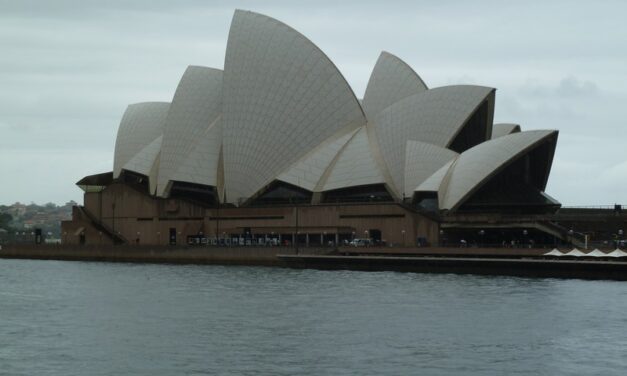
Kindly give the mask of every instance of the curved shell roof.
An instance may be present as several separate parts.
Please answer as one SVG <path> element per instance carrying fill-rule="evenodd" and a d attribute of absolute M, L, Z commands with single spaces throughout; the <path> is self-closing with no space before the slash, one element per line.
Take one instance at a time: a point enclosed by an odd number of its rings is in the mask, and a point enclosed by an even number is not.
<path fill-rule="evenodd" d="M 420 141 L 444 148 L 450 145 L 465 123 L 494 90 L 488 87 L 460 85 L 437 88 L 422 92 L 403 99 L 386 108 L 375 116 L 372 120 L 383 159 L 392 176 L 394 184 L 399 191 L 404 187 L 405 155 L 406 140 Z"/>
<path fill-rule="evenodd" d="M 139 152 L 128 162 L 123 167 L 124 170 L 135 172 L 149 177 L 150 192 L 154 194 L 156 189 L 157 175 L 157 166 L 156 162 L 161 149 L 163 136 L 160 136 Z"/>
<path fill-rule="evenodd" d="M 495 88 L 461 85 L 428 89 L 420 77 L 402 60 L 386 52 L 382 52 L 371 75 L 362 106 L 340 72 L 324 53 L 303 35 L 277 20 L 252 12 L 236 10 L 229 34 L 224 70 L 195 66 L 188 67 L 181 79 L 171 103 L 153 102 L 135 104 L 128 107 L 121 121 L 115 146 L 114 179 L 125 169 L 149 177 L 150 193 L 167 198 L 172 182 L 185 182 L 215 187 L 221 202 L 248 203 L 256 197 L 274 181 L 279 180 L 319 194 L 315 201 L 327 192 L 339 189 L 383 183 L 393 198 L 399 200 L 415 191 L 438 191 L 441 209 L 454 210 L 470 194 L 511 161 L 551 135 L 553 131 L 516 132 L 521 128 L 515 124 L 492 124 Z"/>
<path fill-rule="evenodd" d="M 188 170 L 179 171 L 191 152 L 200 144 L 217 145 L 203 138 L 208 137 L 219 141 L 221 135 L 211 126 L 221 113 L 222 107 L 222 84 L 223 72 L 217 69 L 195 66 L 189 66 L 183 75 L 177 88 L 168 113 L 159 163 L 157 195 L 163 196 L 168 188 L 168 183 L 178 178 L 185 177 L 186 181 L 194 183 L 209 182 L 215 185 L 215 173 L 211 177 Z M 217 157 L 215 151 L 206 156 L 214 159 L 206 163 L 210 165 L 217 165 Z"/>
<path fill-rule="evenodd" d="M 417 187 L 414 192 L 438 192 L 439 197 L 443 197 L 444 193 L 441 189 L 442 187 L 446 187 L 446 182 L 452 167 L 456 163 L 458 156 L 452 160 L 448 162 L 439 169 Z"/>
<path fill-rule="evenodd" d="M 365 123 L 365 116 L 357 99 L 345 79 L 326 55 L 304 36 L 281 22 L 257 13 L 237 10 L 233 18 L 226 51 L 223 94 L 224 106 L 224 154 L 226 197 L 229 202 L 238 202 L 251 196 L 274 179 L 292 163 L 306 154 L 342 128 L 355 128 Z"/>
<path fill-rule="evenodd" d="M 385 179 L 380 171 L 374 158 L 370 147 L 366 127 L 361 127 L 340 152 L 338 157 L 330 167 L 330 171 L 321 191 L 325 191 L 350 187 L 382 183 L 385 183 Z"/>
<path fill-rule="evenodd" d="M 351 138 L 357 130 L 353 130 L 347 133 L 335 135 L 315 149 L 288 169 L 287 171 L 279 175 L 277 179 L 311 191 L 320 191 L 318 186 L 325 172 L 332 163 L 340 151 Z"/>
<path fill-rule="evenodd" d="M 424 142 L 407 140 L 406 150 L 405 179 L 404 194 L 411 195 L 416 188 L 425 181 L 442 167 L 457 157 L 457 153 L 448 149 Z"/>
<path fill-rule="evenodd" d="M 504 136 L 509 134 L 521 132 L 521 128 L 519 124 L 505 123 L 495 123 L 492 128 L 492 132 L 491 139 L 493 139 Z"/>
<path fill-rule="evenodd" d="M 362 103 L 363 108 L 368 118 L 374 117 L 377 113 L 401 99 L 428 89 L 424 82 L 412 68 L 399 58 L 387 52 L 383 51 L 380 55 L 373 70 L 366 89 Z"/>
<path fill-rule="evenodd" d="M 462 153 L 449 172 L 450 176 L 440 196 L 440 209 L 449 210 L 454 210 L 473 192 L 480 187 L 482 183 L 502 169 L 509 163 L 527 152 L 539 143 L 556 135 L 557 131 L 549 130 L 535 130 L 512 134 L 482 143 Z"/>
<path fill-rule="evenodd" d="M 116 139 L 114 158 L 114 179 L 119 176 L 123 167 L 138 153 L 156 139 L 162 135 L 170 104 L 166 102 L 146 102 L 129 105 L 126 110 L 121 120 Z"/>
<path fill-rule="evenodd" d="M 179 181 L 214 186 L 218 186 L 218 165 L 220 157 L 221 144 L 222 140 L 222 128 L 221 117 L 212 122 L 204 132 L 197 139 L 193 147 L 189 152 L 181 161 L 175 173 L 169 176 L 167 180 L 174 181 Z"/>

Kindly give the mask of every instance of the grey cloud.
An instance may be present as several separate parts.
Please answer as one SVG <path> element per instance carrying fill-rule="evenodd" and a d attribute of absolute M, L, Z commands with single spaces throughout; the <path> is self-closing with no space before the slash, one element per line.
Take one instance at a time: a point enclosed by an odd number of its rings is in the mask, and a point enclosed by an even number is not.
<path fill-rule="evenodd" d="M 563 78 L 555 85 L 550 85 L 542 84 L 537 82 L 529 81 L 519 89 L 519 93 L 524 96 L 548 99 L 551 97 L 556 98 L 566 98 L 587 97 L 596 96 L 599 92 L 599 88 L 594 82 L 587 80 L 581 80 L 571 75 Z"/>
<path fill-rule="evenodd" d="M 563 96 L 570 97 L 593 96 L 597 94 L 598 90 L 597 85 L 590 81 L 581 81 L 574 77 L 570 76 L 561 80 L 556 90 L 556 94 Z"/>
<path fill-rule="evenodd" d="M 577 186 L 571 181 L 580 180 L 572 164 L 587 162 L 586 179 L 594 180 L 604 173 L 620 181 L 620 145 L 624 143 L 624 104 L 627 100 L 627 84 L 624 80 L 627 49 L 619 48 L 627 38 L 624 16 L 627 12 L 627 4 L 620 1 L 597 2 L 533 1 L 522 3 L 493 1 L 466 2 L 400 1 L 395 2 L 365 1 L 260 1 L 73 0 L 0 0 L 0 177 L 16 183 L 0 186 L 0 204 L 15 201 L 81 201 L 80 191 L 72 185 L 80 176 L 110 169 L 117 126 L 127 104 L 144 101 L 169 101 L 187 64 L 202 65 L 222 68 L 230 20 L 235 7 L 268 14 L 299 30 L 321 48 L 340 69 L 358 96 L 362 96 L 371 70 L 381 50 L 387 50 L 409 63 L 430 87 L 469 82 L 497 88 L 496 121 L 520 123 L 524 129 L 560 128 L 560 139 L 548 193 L 568 204 L 587 204 L 592 199 L 627 202 L 627 192 L 587 183 Z M 37 178 L 20 170 L 20 165 L 34 165 L 46 170 L 50 188 L 41 190 Z"/>

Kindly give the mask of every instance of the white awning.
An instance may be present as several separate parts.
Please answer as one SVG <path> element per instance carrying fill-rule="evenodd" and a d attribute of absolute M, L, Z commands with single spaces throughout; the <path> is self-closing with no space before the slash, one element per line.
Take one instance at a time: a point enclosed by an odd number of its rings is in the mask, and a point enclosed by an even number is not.
<path fill-rule="evenodd" d="M 625 252 L 619 249 L 617 249 L 612 252 L 606 255 L 608 257 L 627 257 L 627 252 Z"/>
<path fill-rule="evenodd" d="M 588 255 L 585 256 L 598 257 L 606 257 L 607 255 L 603 252 L 598 249 L 594 249 L 594 250 L 586 254 Z"/>
<path fill-rule="evenodd" d="M 556 248 L 550 251 L 542 255 L 547 256 L 564 256 L 564 254 L 557 249 Z"/>
<path fill-rule="evenodd" d="M 578 257 L 585 256 L 587 255 L 576 248 L 574 248 L 574 249 L 564 255 L 565 256 L 571 256 Z"/>

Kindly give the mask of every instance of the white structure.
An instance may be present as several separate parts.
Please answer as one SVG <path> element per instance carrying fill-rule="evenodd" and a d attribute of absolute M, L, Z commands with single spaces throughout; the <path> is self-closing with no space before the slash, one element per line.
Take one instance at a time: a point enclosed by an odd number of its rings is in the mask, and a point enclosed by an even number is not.
<path fill-rule="evenodd" d="M 586 256 L 593 257 L 607 257 L 607 254 L 606 254 L 598 249 L 594 249 L 593 251 L 587 253 Z"/>
<path fill-rule="evenodd" d="M 555 248 L 549 252 L 542 254 L 545 256 L 555 256 L 559 257 L 564 256 L 564 253 Z"/>
<path fill-rule="evenodd" d="M 499 123 L 497 124 L 493 124 L 492 133 L 491 137 L 492 139 L 515 133 L 521 132 L 521 128 L 520 125 L 516 124 L 504 123 Z"/>
<path fill-rule="evenodd" d="M 586 253 L 583 252 L 576 248 L 574 248 L 574 249 L 564 254 L 564 256 L 566 256 L 579 257 L 586 256 Z"/>
<path fill-rule="evenodd" d="M 557 131 L 521 131 L 518 124 L 493 124 L 495 88 L 465 85 L 429 88 L 410 66 L 390 53 L 382 52 L 375 65 L 361 103 L 338 69 L 323 52 L 304 36 L 281 22 L 257 13 L 236 10 L 231 25 L 223 70 L 196 66 L 188 67 L 181 79 L 171 103 L 142 103 L 129 106 L 121 121 L 116 143 L 113 178 L 134 178 L 148 186 L 149 194 L 164 197 L 189 192 L 210 196 L 216 202 L 244 205 L 296 200 L 315 203 L 327 200 L 413 200 L 416 205 L 427 205 L 431 199 L 437 209 L 450 211 L 490 204 L 483 201 L 482 192 L 495 184 L 495 180 L 512 180 L 526 191 L 512 193 L 504 201 L 538 204 L 556 204 L 544 192 L 557 137 Z"/>
<path fill-rule="evenodd" d="M 173 98 L 167 117 L 162 148 L 159 161 L 158 174 L 157 194 L 161 196 L 166 195 L 173 181 L 182 181 L 215 186 L 217 182 L 217 169 L 222 136 L 219 118 L 222 111 L 222 98 L 221 94 L 223 73 L 219 70 L 203 67 L 189 66 L 183 75 Z M 202 157 L 202 160 L 189 160 L 194 157 Z"/>
<path fill-rule="evenodd" d="M 608 257 L 627 257 L 627 252 L 625 252 L 619 249 L 615 249 L 615 250 L 611 252 L 606 255 Z"/>
<path fill-rule="evenodd" d="M 125 169 L 144 174 L 152 167 L 153 160 L 148 166 L 142 166 L 140 172 L 125 165 L 139 154 L 141 154 L 143 149 L 147 147 L 161 137 L 164 131 L 165 125 L 170 103 L 158 102 L 136 103 L 128 106 L 122 118 L 117 135 L 114 156 L 114 177 L 118 177 L 124 167 Z"/>

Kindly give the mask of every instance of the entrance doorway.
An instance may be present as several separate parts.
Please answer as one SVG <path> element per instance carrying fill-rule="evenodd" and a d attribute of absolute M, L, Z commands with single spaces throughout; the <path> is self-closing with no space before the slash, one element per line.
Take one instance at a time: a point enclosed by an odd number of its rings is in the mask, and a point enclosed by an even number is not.
<path fill-rule="evenodd" d="M 169 228 L 169 244 L 172 245 L 176 245 L 177 243 L 177 235 L 176 228 Z"/>
<path fill-rule="evenodd" d="M 377 244 L 381 241 L 382 237 L 382 234 L 380 230 L 378 229 L 370 229 L 368 232 L 370 236 L 371 239 L 373 240 L 375 244 Z"/>

